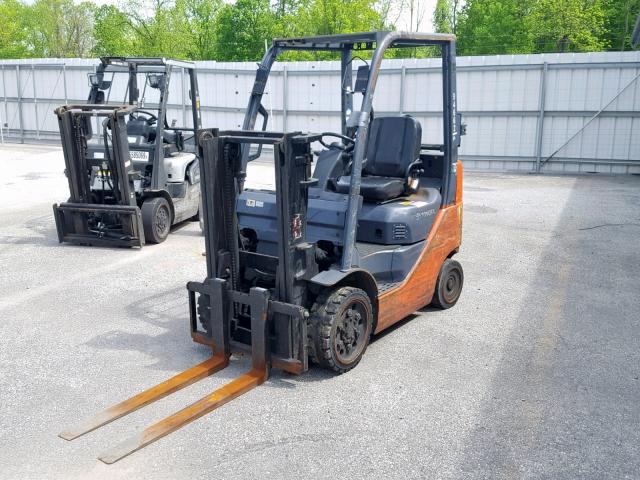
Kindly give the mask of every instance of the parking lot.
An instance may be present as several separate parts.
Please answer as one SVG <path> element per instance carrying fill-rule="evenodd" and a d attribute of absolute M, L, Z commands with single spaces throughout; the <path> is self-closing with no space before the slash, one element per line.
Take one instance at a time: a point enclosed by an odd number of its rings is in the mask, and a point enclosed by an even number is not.
<path fill-rule="evenodd" d="M 425 308 L 372 342 L 361 364 L 347 375 L 335 376 L 315 368 L 299 378 L 275 370 L 264 385 L 112 466 L 99 462 L 97 456 L 144 427 L 196 400 L 247 369 L 248 358 L 234 357 L 229 368 L 180 392 L 71 443 L 56 435 L 75 422 L 206 359 L 209 350 L 190 341 L 185 282 L 205 278 L 204 243 L 197 222 L 177 227 L 165 243 L 137 249 L 110 249 L 59 245 L 50 206 L 69 197 L 61 150 L 55 145 L 3 145 L 0 154 L 0 479 L 286 478 L 594 478 L 640 478 L 640 176 L 547 176 L 470 173 L 465 176 L 463 245 L 458 257 L 465 270 L 465 287 L 459 303 L 447 312 Z"/>

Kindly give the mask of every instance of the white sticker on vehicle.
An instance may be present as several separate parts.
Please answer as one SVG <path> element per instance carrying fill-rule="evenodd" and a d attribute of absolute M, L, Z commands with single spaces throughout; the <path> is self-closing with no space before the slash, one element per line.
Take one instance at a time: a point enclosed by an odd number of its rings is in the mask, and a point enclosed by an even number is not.
<path fill-rule="evenodd" d="M 247 199 L 246 202 L 246 206 L 249 207 L 255 207 L 256 205 L 256 203 L 254 199 Z"/>
<path fill-rule="evenodd" d="M 105 159 L 104 152 L 94 152 L 94 159 Z"/>
<path fill-rule="evenodd" d="M 130 150 L 130 158 L 133 160 L 137 160 L 148 161 L 149 159 L 149 153 L 148 151 L 144 151 Z"/>

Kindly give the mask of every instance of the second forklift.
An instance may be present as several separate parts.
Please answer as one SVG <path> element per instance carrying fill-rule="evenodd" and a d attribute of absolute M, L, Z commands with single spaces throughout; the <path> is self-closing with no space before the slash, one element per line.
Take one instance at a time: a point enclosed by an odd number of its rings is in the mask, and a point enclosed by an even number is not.
<path fill-rule="evenodd" d="M 172 225 L 190 219 L 198 219 L 200 199 L 200 175 L 195 136 L 201 126 L 200 101 L 194 63 L 160 58 L 104 57 L 94 73 L 88 75 L 90 90 L 87 104 L 66 105 L 56 109 L 60 130 L 70 194 L 69 201 L 53 207 L 59 241 L 89 245 L 112 246 L 141 246 L 147 243 L 160 243 L 166 239 Z M 182 88 L 179 104 L 169 104 L 169 96 L 179 94 Z M 169 123 L 169 111 L 183 119 L 180 125 L 176 118 Z M 171 87 L 172 76 L 183 72 L 176 85 Z"/>

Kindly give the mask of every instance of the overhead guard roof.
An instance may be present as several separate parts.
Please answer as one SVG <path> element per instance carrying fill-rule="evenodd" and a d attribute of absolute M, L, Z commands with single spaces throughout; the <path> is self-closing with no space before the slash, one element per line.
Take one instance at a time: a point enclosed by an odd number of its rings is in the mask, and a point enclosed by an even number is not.
<path fill-rule="evenodd" d="M 385 31 L 355 33 L 332 35 L 274 39 L 273 45 L 284 49 L 315 50 L 338 50 L 349 49 L 370 50 L 376 48 L 371 44 L 380 42 L 390 35 L 393 39 L 390 47 L 410 47 L 438 45 L 455 42 L 456 38 L 453 34 L 410 32 L 399 31 L 395 32 Z"/>

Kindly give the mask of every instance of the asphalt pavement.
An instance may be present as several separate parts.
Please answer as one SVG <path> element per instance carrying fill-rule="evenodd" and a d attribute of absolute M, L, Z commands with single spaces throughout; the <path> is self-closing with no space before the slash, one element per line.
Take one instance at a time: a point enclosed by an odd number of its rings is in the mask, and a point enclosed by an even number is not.
<path fill-rule="evenodd" d="M 465 287 L 459 303 L 447 312 L 425 308 L 374 340 L 359 367 L 340 377 L 315 368 L 301 377 L 274 371 L 267 383 L 112 466 L 103 464 L 96 457 L 145 426 L 189 404 L 246 370 L 250 359 L 236 356 L 226 370 L 71 443 L 56 436 L 71 424 L 208 358 L 208 349 L 192 343 L 189 334 L 186 282 L 205 278 L 204 243 L 197 222 L 176 227 L 165 243 L 137 249 L 114 249 L 59 245 L 50 206 L 69 197 L 61 151 L 56 146 L 8 145 L 0 147 L 0 459 L 0 479 L 245 479 L 249 478 L 604 479 L 640 478 L 640 177 L 550 176 L 469 173 L 465 176 L 463 245 L 457 257 L 465 269 Z"/>

